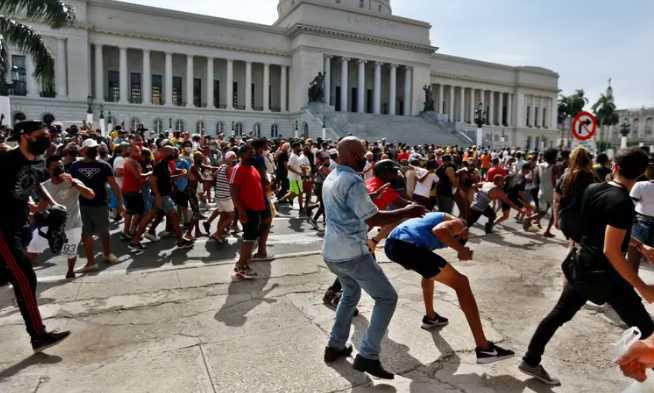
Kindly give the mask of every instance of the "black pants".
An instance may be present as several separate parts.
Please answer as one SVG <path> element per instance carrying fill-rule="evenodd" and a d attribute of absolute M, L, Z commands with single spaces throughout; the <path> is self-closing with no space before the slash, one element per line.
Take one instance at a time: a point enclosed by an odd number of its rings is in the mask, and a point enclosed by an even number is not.
<path fill-rule="evenodd" d="M 4 231 L 0 230 L 0 260 L 6 272 L 6 277 L 13 287 L 15 294 L 17 303 L 25 323 L 28 334 L 34 339 L 44 335 L 45 331 L 36 298 L 36 288 L 37 282 L 35 273 L 29 260 L 26 255 L 19 235 L 5 233 Z"/>
<path fill-rule="evenodd" d="M 342 290 L 342 286 L 338 278 L 337 277 L 331 287 L 327 288 L 330 290 L 334 292 L 339 292 Z"/>
<path fill-rule="evenodd" d="M 324 205 L 322 197 L 322 183 L 316 183 L 315 186 L 315 194 L 316 194 L 319 205 L 318 209 L 313 217 L 313 220 L 317 222 L 318 218 L 324 214 Z"/>
<path fill-rule="evenodd" d="M 470 208 L 468 213 L 467 220 L 467 225 L 470 227 L 476 223 L 482 215 L 486 216 L 488 219 L 488 224 L 492 225 L 496 218 L 496 214 L 491 205 L 482 212 L 478 210 Z"/>
<path fill-rule="evenodd" d="M 525 362 L 532 366 L 539 366 L 546 346 L 560 326 L 570 321 L 579 310 L 584 306 L 587 301 L 570 283 L 566 283 L 560 298 L 553 310 L 541 322 L 535 332 L 529 345 L 528 351 L 524 358 Z M 612 307 L 626 325 L 639 328 L 644 338 L 654 334 L 654 323 L 645 308 L 639 296 L 631 286 L 623 282 L 614 291 L 607 303 Z"/>

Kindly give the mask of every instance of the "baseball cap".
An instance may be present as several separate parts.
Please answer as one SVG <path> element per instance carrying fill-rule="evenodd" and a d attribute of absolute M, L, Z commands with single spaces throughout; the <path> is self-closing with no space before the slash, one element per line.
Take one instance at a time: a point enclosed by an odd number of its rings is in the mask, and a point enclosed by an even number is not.
<path fill-rule="evenodd" d="M 7 140 L 10 141 L 18 141 L 23 133 L 27 134 L 42 129 L 46 127 L 44 123 L 40 121 L 25 121 L 18 123 L 14 126 L 13 133 Z"/>
<path fill-rule="evenodd" d="M 84 140 L 81 147 L 83 148 L 81 149 L 89 148 L 93 148 L 98 147 L 98 143 L 95 139 L 89 138 L 85 140 Z"/>

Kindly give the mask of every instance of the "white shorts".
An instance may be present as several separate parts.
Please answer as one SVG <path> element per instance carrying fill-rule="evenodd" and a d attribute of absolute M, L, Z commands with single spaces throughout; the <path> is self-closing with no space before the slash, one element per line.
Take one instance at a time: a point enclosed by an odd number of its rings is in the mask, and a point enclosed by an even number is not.
<path fill-rule="evenodd" d="M 224 199 L 222 200 L 216 200 L 216 209 L 218 212 L 225 213 L 230 213 L 235 211 L 234 205 L 232 199 Z"/>
<path fill-rule="evenodd" d="M 81 239 L 82 227 L 66 230 L 67 243 L 62 247 L 62 255 L 70 259 L 78 256 L 78 249 Z M 38 230 L 35 230 L 31 241 L 27 248 L 27 253 L 40 254 L 49 249 L 49 245 L 47 239 L 43 238 L 38 232 Z M 42 231 L 47 233 L 47 228 L 43 228 Z"/>

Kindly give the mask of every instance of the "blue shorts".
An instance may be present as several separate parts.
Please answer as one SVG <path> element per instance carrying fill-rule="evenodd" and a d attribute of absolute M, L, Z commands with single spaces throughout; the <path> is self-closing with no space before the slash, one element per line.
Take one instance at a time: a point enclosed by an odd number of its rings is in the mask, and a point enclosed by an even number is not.
<path fill-rule="evenodd" d="M 152 195 L 151 204 L 152 208 L 164 213 L 164 214 L 168 214 L 175 211 L 176 210 L 176 206 L 174 202 L 170 196 L 161 196 L 161 206 L 159 209 L 156 205 L 155 199 Z"/>
<path fill-rule="evenodd" d="M 644 216 L 637 215 L 635 223 L 633 224 L 631 236 L 646 245 L 652 247 L 654 246 L 654 219 Z"/>

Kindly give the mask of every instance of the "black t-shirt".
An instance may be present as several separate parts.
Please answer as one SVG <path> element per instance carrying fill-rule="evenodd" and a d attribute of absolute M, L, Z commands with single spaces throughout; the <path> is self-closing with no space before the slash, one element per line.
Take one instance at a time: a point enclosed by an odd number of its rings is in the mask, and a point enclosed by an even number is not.
<path fill-rule="evenodd" d="M 595 174 L 600 181 L 605 181 L 607 176 L 610 174 L 611 174 L 611 169 L 603 166 L 600 167 L 594 170 Z"/>
<path fill-rule="evenodd" d="M 626 234 L 622 246 L 622 251 L 627 252 L 630 237 L 631 229 L 634 218 L 634 204 L 630 197 L 627 189 L 613 185 L 615 183 L 597 183 L 589 186 L 585 192 L 583 197 L 582 220 L 584 223 L 583 235 L 586 237 L 581 241 L 583 245 L 590 246 L 598 250 L 603 250 L 604 246 L 605 230 L 608 225 L 616 228 L 625 230 Z M 605 258 L 604 262 L 608 264 L 608 260 Z"/>
<path fill-rule="evenodd" d="M 73 177 L 80 180 L 86 186 L 92 189 L 95 194 L 95 198 L 91 199 L 80 197 L 79 200 L 81 206 L 107 206 L 107 187 L 108 179 L 114 176 L 113 169 L 107 162 L 100 160 L 94 160 L 90 161 L 82 160 L 72 164 L 70 172 Z"/>
<path fill-rule="evenodd" d="M 507 195 L 509 199 L 515 202 L 519 200 L 520 193 L 525 191 L 527 181 L 525 177 L 521 174 L 516 174 L 506 177 L 505 184 L 503 190 Z"/>
<path fill-rule="evenodd" d="M 0 153 L 0 194 L 0 206 L 2 206 L 4 213 L 3 218 L 0 222 L 0 228 L 8 234 L 16 234 L 20 229 L 26 225 L 28 221 L 29 211 L 27 204 L 30 196 L 34 193 L 40 183 L 44 181 L 47 177 L 44 160 L 28 161 L 18 148 L 17 148 L 9 151 Z"/>
<path fill-rule="evenodd" d="M 436 186 L 438 196 L 446 196 L 453 197 L 453 187 L 452 183 L 446 173 L 447 168 L 451 168 L 456 172 L 456 165 L 449 163 L 444 163 L 437 169 L 436 174 L 439 179 L 439 181 Z"/>
<path fill-rule="evenodd" d="M 160 196 L 170 196 L 172 192 L 172 181 L 171 176 L 170 169 L 167 161 L 162 161 L 153 166 L 153 176 L 156 177 L 157 185 L 159 192 Z"/>
<path fill-rule="evenodd" d="M 597 182 L 597 178 L 594 176 L 586 172 L 580 172 L 574 181 L 569 187 L 569 188 L 565 194 L 562 186 L 565 184 L 566 178 L 571 174 L 567 172 L 559 178 L 555 187 L 555 191 L 561 195 L 560 208 L 567 206 L 575 200 L 576 206 L 581 207 L 582 199 L 587 188 L 590 185 Z"/>

